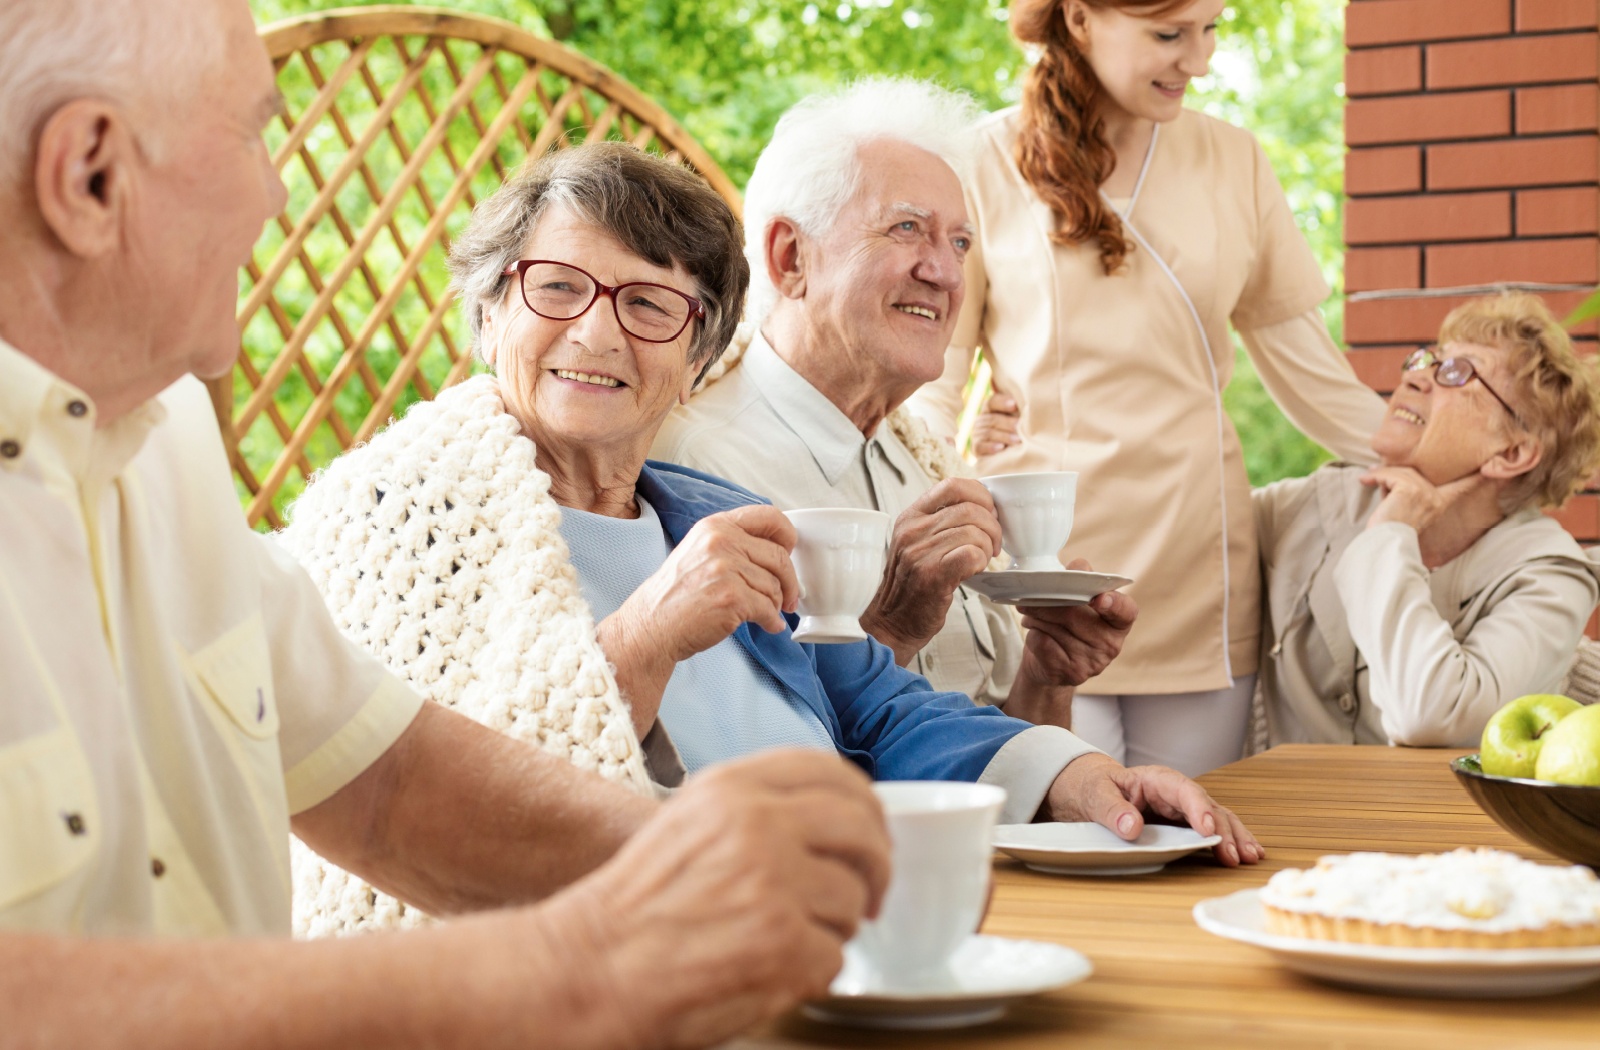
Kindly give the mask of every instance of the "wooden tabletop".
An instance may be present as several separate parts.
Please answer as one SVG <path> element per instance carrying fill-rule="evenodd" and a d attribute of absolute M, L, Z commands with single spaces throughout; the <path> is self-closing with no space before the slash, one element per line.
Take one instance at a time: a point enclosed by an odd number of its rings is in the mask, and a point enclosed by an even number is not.
<path fill-rule="evenodd" d="M 1302 1047 L 1401 1047 L 1405 1050 L 1600 1047 L 1600 983 L 1549 998 L 1467 1001 L 1386 996 L 1324 985 L 1281 968 L 1265 951 L 1208 934 L 1195 925 L 1190 910 L 1200 900 L 1262 885 L 1279 868 L 1311 866 L 1320 855 L 1364 849 L 1419 854 L 1480 845 L 1505 849 L 1544 863 L 1559 859 L 1527 846 L 1493 823 L 1455 782 L 1447 764 L 1459 751 L 1300 745 L 1280 747 L 1200 778 L 1215 797 L 1238 812 L 1267 848 L 1268 858 L 1258 866 L 1228 870 L 1198 856 L 1169 866 L 1158 874 L 1110 879 L 1040 875 L 1002 857 L 996 864 L 997 890 L 983 933 L 1058 942 L 1087 954 L 1096 970 L 1088 981 L 1013 1005 L 1005 1019 L 985 1026 L 945 1033 L 881 1033 L 832 1027 L 793 1016 L 740 1045 L 765 1050 L 794 1047 L 1043 1048 L 1161 1047 L 1176 1050 Z"/>

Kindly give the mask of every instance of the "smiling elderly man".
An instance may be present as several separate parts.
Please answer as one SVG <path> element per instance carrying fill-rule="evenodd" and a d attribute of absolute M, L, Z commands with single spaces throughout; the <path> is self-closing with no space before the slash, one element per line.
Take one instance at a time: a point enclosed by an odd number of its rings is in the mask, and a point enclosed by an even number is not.
<path fill-rule="evenodd" d="M 246 528 L 201 377 L 228 373 L 239 342 L 233 314 L 238 270 L 285 193 L 260 136 L 280 100 L 244 0 L 0 0 L 0 505 L 0 1045 L 38 1047 L 635 1047 L 709 1044 L 825 988 L 861 915 L 875 907 L 887 880 L 887 834 L 865 778 L 831 755 L 782 752 L 710 772 L 661 807 L 421 699 L 339 635 L 309 579 L 269 541 Z M 317 851 L 431 912 L 523 905 L 418 933 L 309 943 L 288 940 L 290 827 Z"/>
<path fill-rule="evenodd" d="M 812 97 L 787 112 L 758 162 L 745 196 L 746 250 L 753 276 L 748 317 L 757 325 L 738 365 L 719 378 L 709 375 L 696 395 L 669 418 L 652 448 L 652 457 L 728 478 L 774 501 L 782 509 L 847 506 L 884 511 L 896 517 L 886 578 L 862 621 L 863 627 L 939 690 L 962 692 L 1035 723 L 1069 726 L 1073 689 L 1113 660 L 1137 612 L 1131 597 L 1105 594 L 1086 607 L 1023 609 L 1024 640 L 1012 615 L 963 585 L 1000 553 L 1000 529 L 989 493 L 900 406 L 923 384 L 938 378 L 964 292 L 962 264 L 972 237 L 957 172 L 967 167 L 974 110 L 966 98 L 917 81 L 874 78 L 835 94 Z"/>

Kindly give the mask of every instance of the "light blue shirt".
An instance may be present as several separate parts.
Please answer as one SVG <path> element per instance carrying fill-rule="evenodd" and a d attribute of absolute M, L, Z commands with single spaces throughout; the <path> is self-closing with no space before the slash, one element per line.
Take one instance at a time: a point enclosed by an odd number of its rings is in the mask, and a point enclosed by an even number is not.
<path fill-rule="evenodd" d="M 835 750 L 829 731 L 807 705 L 789 694 L 767 670 L 730 637 L 678 664 L 667 685 L 658 715 L 691 774 L 709 764 L 771 748 L 800 747 Z M 666 561 L 671 549 L 657 513 L 643 498 L 636 498 L 641 512 L 638 519 L 621 519 L 563 507 L 561 532 L 569 547 L 582 592 L 597 622 L 615 611 Z"/>

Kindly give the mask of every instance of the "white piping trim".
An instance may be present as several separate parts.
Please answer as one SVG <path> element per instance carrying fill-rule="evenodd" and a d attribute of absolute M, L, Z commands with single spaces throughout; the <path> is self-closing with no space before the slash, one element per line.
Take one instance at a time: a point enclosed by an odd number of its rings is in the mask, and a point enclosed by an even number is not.
<path fill-rule="evenodd" d="M 1205 351 L 1205 359 L 1213 381 L 1217 424 L 1219 480 L 1219 496 L 1222 513 L 1223 601 L 1222 632 L 1222 648 L 1225 673 L 1231 682 L 1233 678 L 1229 648 L 1229 632 L 1230 580 L 1228 546 L 1228 507 L 1226 491 L 1226 474 L 1224 454 L 1225 440 L 1224 411 L 1220 381 L 1210 343 L 1202 321 L 1191 299 L 1169 266 L 1135 227 L 1124 218 L 1125 226 L 1176 288 L 1195 324 Z"/>
<path fill-rule="evenodd" d="M 1125 211 L 1117 211 L 1113 203 L 1112 208 L 1126 224 L 1136 206 L 1152 162 L 1160 129 L 1160 123 L 1153 126 L 1151 140 L 1148 145 L 1134 189 Z M 1111 203 L 1110 197 L 1106 197 L 1107 203 Z M 1102 188 L 1101 193 L 1105 195 Z"/>

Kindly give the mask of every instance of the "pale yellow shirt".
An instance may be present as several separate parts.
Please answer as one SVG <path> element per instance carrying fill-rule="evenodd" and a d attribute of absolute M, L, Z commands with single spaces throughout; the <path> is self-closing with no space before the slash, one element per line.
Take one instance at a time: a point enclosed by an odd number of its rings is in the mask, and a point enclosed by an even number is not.
<path fill-rule="evenodd" d="M 206 390 L 188 378 L 127 416 L 100 430 L 90 398 L 0 341 L 0 928 L 94 935 L 286 935 L 290 928 L 289 817 L 328 798 L 386 751 L 419 711 L 421 698 L 339 635 L 313 585 L 294 562 L 244 523 Z"/>
<path fill-rule="evenodd" d="M 686 466 L 724 478 L 771 500 L 780 509 L 848 507 L 882 511 L 896 518 L 935 484 L 886 424 L 867 438 L 831 400 L 791 367 L 756 332 L 739 365 L 671 413 L 652 446 L 651 458 Z M 1019 626 L 1008 610 L 994 605 L 965 587 L 957 588 L 943 627 L 913 659 L 908 669 L 927 678 L 936 690 L 965 693 L 981 703 L 1003 703 L 1020 662 L 1023 643 Z"/>

